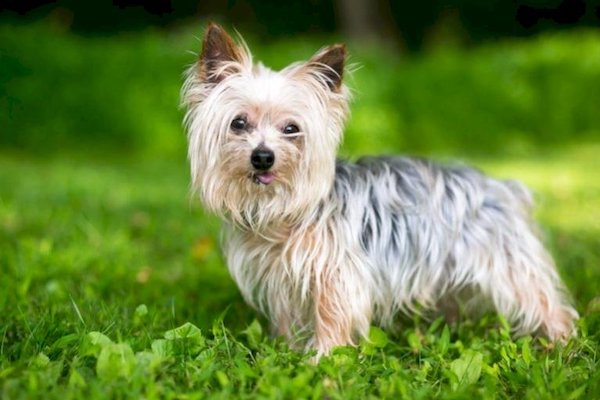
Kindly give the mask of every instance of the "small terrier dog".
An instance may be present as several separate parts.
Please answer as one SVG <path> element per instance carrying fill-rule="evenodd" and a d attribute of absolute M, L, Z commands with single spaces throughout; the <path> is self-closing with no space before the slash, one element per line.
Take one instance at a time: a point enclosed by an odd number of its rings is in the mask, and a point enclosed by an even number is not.
<path fill-rule="evenodd" d="M 479 305 L 484 298 L 512 323 L 515 334 L 542 333 L 552 340 L 565 340 L 575 333 L 574 323 L 577 317 L 550 256 L 541 243 L 531 219 L 532 200 L 529 191 L 517 182 L 495 180 L 471 168 L 441 166 L 425 160 L 400 157 L 367 157 L 354 163 L 335 159 L 348 113 L 349 91 L 342 81 L 346 56 L 345 45 L 326 46 L 305 62 L 295 63 L 277 72 L 253 63 L 251 54 L 242 39 L 238 45 L 219 25 L 209 24 L 205 33 L 201 55 L 188 71 L 182 91 L 182 101 L 187 110 L 185 122 L 188 133 L 192 181 L 206 208 L 226 220 L 225 249 L 228 266 L 246 301 L 269 318 L 274 334 L 283 336 L 293 345 L 326 354 L 335 346 L 356 344 L 358 338 L 366 336 L 372 322 L 391 329 L 398 312 L 419 312 L 424 309 L 443 310 L 461 299 Z"/>

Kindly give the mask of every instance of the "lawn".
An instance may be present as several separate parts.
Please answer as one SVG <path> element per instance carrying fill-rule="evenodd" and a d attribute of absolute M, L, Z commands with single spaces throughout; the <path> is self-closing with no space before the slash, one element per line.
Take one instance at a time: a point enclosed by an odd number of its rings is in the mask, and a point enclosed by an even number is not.
<path fill-rule="evenodd" d="M 56 398 L 332 398 L 497 398 L 600 399 L 600 123 L 597 118 L 600 36 L 593 32 L 544 37 L 527 42 L 501 43 L 467 51 L 450 50 L 405 60 L 395 57 L 384 60 L 382 53 L 358 48 L 353 61 L 364 63 L 351 80 L 357 101 L 342 154 L 352 158 L 364 153 L 407 152 L 470 162 L 494 176 L 518 178 L 535 189 L 542 230 L 580 313 L 579 337 L 557 347 L 539 338 L 511 338 L 507 324 L 492 313 L 479 320 L 463 319 L 450 327 L 443 322 L 406 318 L 399 333 L 386 333 L 373 326 L 369 340 L 354 348 L 339 348 L 315 366 L 308 362 L 310 355 L 297 353 L 266 334 L 266 322 L 245 305 L 228 274 L 219 250 L 219 221 L 203 211 L 189 192 L 189 179 L 177 101 L 182 66 L 193 59 L 184 51 L 197 45 L 188 29 L 165 37 L 153 32 L 116 41 L 78 38 L 53 31 L 45 51 L 35 54 L 46 62 L 33 62 L 34 39 L 43 27 L 0 28 L 4 61 L 0 66 L 0 104 L 12 113 L 0 115 L 0 297 L 0 397 L 5 399 Z M 288 61 L 308 56 L 320 41 L 299 39 L 293 48 L 286 42 L 263 45 L 258 50 L 262 58 L 279 67 Z M 103 54 L 110 54 L 84 87 L 86 62 L 98 62 Z M 388 76 L 394 87 L 376 82 L 379 76 Z M 128 47 L 138 58 L 135 64 L 126 57 Z M 52 47 L 63 49 L 64 57 L 53 56 Z M 47 87 L 53 101 L 38 95 Z M 62 70 L 70 75 L 53 82 Z"/>

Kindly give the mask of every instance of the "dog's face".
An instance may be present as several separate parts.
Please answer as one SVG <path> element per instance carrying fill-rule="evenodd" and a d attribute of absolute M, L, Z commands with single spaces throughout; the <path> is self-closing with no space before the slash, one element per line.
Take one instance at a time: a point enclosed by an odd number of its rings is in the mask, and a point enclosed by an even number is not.
<path fill-rule="evenodd" d="M 320 51 L 307 62 L 293 64 L 278 72 L 252 63 L 251 55 L 244 45 L 238 47 L 219 25 L 209 24 L 204 38 L 202 53 L 197 63 L 190 68 L 182 94 L 187 110 L 186 120 L 193 185 L 199 190 L 204 203 L 211 211 L 232 218 L 234 222 L 255 228 L 280 220 L 292 222 L 313 211 L 321 200 L 330 192 L 335 170 L 335 158 L 347 113 L 348 91 L 342 82 L 346 48 L 340 45 L 331 46 Z"/>

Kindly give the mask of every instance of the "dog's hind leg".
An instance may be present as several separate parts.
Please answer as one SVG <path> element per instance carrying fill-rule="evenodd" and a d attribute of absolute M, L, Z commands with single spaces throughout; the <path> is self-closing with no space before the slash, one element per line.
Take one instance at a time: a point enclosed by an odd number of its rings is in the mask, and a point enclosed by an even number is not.
<path fill-rule="evenodd" d="M 539 332 L 553 341 L 564 341 L 575 334 L 574 322 L 579 317 L 576 311 L 570 304 L 564 287 L 559 277 L 551 257 L 533 232 L 529 230 L 520 232 L 518 236 L 506 237 L 502 240 L 502 257 L 497 252 L 491 259 L 487 266 L 489 273 L 478 274 L 478 283 L 484 293 L 489 295 L 497 311 L 507 317 L 517 334 L 525 334 Z"/>

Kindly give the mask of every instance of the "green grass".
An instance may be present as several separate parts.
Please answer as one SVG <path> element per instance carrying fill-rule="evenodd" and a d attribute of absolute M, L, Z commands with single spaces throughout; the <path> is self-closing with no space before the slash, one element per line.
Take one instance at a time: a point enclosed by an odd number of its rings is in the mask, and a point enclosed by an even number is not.
<path fill-rule="evenodd" d="M 182 68 L 195 58 L 185 52 L 197 49 L 199 28 L 106 38 L 80 38 L 44 25 L 0 26 L 0 109 L 9 111 L 0 115 L 0 294 L 0 399 L 61 398 L 335 398 L 495 398 L 600 399 L 600 123 L 596 113 L 600 98 L 600 35 L 593 31 L 546 36 L 523 42 L 502 42 L 467 51 L 456 49 L 405 60 L 379 49 L 371 50 L 350 46 L 354 61 L 364 64 L 349 80 L 357 95 L 342 154 L 352 157 L 367 153 L 418 153 L 465 160 L 496 176 L 521 179 L 535 189 L 543 232 L 581 316 L 579 337 L 561 347 L 530 337 L 513 340 L 504 321 L 491 314 L 480 320 L 464 319 L 453 325 L 410 317 L 395 335 L 372 328 L 370 340 L 355 348 L 341 348 L 315 366 L 308 362 L 310 355 L 297 353 L 267 335 L 265 322 L 245 305 L 228 274 L 219 249 L 219 221 L 204 212 L 189 194 L 189 175 L 185 161 L 185 140 L 176 106 Z M 309 56 L 320 45 L 335 39 L 302 39 L 257 45 L 250 35 L 247 41 L 265 63 L 278 67 Z"/>
<path fill-rule="evenodd" d="M 521 178 L 537 190 L 542 203 L 539 214 L 562 273 L 583 316 L 580 326 L 581 336 L 564 347 L 554 348 L 536 339 L 511 340 L 506 326 L 491 314 L 482 321 L 463 320 L 455 326 L 409 319 L 398 334 L 388 337 L 377 329 L 372 332 L 373 343 L 363 343 L 358 349 L 342 348 L 316 366 L 307 363 L 307 356 L 290 351 L 284 344 L 267 338 L 252 311 L 242 301 L 222 262 L 217 243 L 218 222 L 201 211 L 188 196 L 188 173 L 185 163 L 146 161 L 110 161 L 21 160 L 6 155 L 0 158 L 0 310 L 0 396 L 4 398 L 80 398 L 84 395 L 105 398 L 199 398 L 203 397 L 330 398 L 402 397 L 407 398 L 519 397 L 591 399 L 600 395 L 598 283 L 600 279 L 600 230 L 597 205 L 600 201 L 600 169 L 597 162 L 598 145 L 588 145 L 552 154 L 542 159 L 489 159 L 475 162 L 491 174 Z M 199 328 L 189 327 L 171 331 L 189 322 Z"/>

